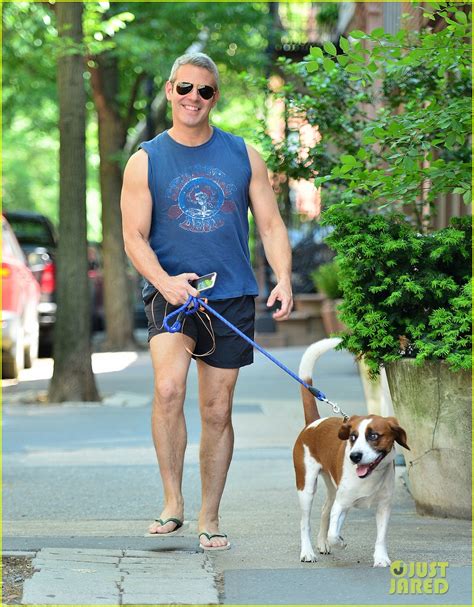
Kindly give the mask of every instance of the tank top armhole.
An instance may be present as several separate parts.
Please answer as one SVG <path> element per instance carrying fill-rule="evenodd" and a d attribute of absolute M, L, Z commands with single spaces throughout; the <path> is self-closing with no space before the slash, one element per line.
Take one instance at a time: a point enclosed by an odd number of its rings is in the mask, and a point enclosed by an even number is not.
<path fill-rule="evenodd" d="M 147 142 L 139 144 L 139 149 L 142 149 L 146 153 L 148 160 L 148 171 L 147 173 L 148 185 L 153 201 L 154 199 L 154 190 L 153 186 L 154 178 L 153 170 L 152 159 L 150 152 L 148 148 Z"/>

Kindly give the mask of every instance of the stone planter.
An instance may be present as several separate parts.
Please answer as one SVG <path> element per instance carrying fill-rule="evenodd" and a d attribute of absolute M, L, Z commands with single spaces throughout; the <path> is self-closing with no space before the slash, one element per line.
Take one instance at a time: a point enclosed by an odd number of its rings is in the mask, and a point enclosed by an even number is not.
<path fill-rule="evenodd" d="M 308 313 L 314 316 L 321 317 L 321 307 L 323 302 L 326 298 L 323 294 L 319 293 L 305 293 L 303 294 L 294 294 L 294 306 L 296 311 L 301 312 Z"/>
<path fill-rule="evenodd" d="M 404 359 L 387 365 L 386 369 L 395 415 L 407 434 L 410 451 L 405 451 L 410 489 L 416 503 L 417 510 L 420 514 L 467 519 L 471 519 L 471 424 L 472 420 L 471 397 L 471 373 L 467 371 L 451 372 L 444 361 L 430 361 L 416 367 L 413 360 Z"/>

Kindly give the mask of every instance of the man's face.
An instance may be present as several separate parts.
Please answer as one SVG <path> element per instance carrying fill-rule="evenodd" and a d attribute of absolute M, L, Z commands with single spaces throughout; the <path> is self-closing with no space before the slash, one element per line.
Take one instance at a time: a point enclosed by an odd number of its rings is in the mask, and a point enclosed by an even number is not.
<path fill-rule="evenodd" d="M 166 84 L 166 92 L 167 98 L 171 103 L 174 124 L 179 124 L 189 127 L 196 127 L 208 123 L 208 117 L 212 108 L 216 105 L 219 95 L 213 75 L 205 69 L 189 64 L 180 67 L 177 71 L 175 81 L 173 85 L 169 80 Z M 216 91 L 213 97 L 208 100 L 202 98 L 199 94 L 196 86 L 187 94 L 183 95 L 179 95 L 176 90 L 176 82 L 187 82 L 197 85 L 205 85 L 212 86 Z"/>

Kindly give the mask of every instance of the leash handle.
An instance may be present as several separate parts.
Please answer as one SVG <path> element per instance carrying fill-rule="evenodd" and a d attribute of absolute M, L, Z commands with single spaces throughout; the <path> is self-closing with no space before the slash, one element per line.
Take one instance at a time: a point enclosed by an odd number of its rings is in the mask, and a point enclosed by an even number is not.
<path fill-rule="evenodd" d="M 186 302 L 174 311 L 164 317 L 163 321 L 163 325 L 169 333 L 175 333 L 180 331 L 182 326 L 182 321 L 186 315 L 187 316 L 196 312 L 199 306 L 198 299 L 192 296 L 190 296 Z M 177 317 L 173 324 L 170 324 L 172 318 L 176 317 Z"/>

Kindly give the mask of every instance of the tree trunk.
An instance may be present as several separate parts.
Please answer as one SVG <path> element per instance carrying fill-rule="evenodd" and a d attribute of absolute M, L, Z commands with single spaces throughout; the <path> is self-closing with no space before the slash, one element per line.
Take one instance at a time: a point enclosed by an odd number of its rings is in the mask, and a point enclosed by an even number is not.
<path fill-rule="evenodd" d="M 91 72 L 91 78 L 94 100 L 98 116 L 100 165 L 100 180 L 102 208 L 103 251 L 104 273 L 104 300 L 106 331 L 106 339 L 102 349 L 113 350 L 122 350 L 134 347 L 133 326 L 133 289 L 126 271 L 127 266 L 122 233 L 120 206 L 120 199 L 122 180 L 120 160 L 126 137 L 125 130 L 116 105 L 118 93 L 118 66 L 117 59 L 108 53 L 104 53 L 96 58 L 96 66 Z"/>
<path fill-rule="evenodd" d="M 60 151 L 60 191 L 59 240 L 57 254 L 57 295 L 58 307 L 54 341 L 54 371 L 49 390 L 49 402 L 78 401 L 95 401 L 100 400 L 92 370 L 91 359 L 91 300 L 88 282 L 86 212 L 85 108 L 86 98 L 83 76 L 83 55 L 80 49 L 73 53 L 72 49 L 82 43 L 82 18 L 83 4 L 78 2 L 65 3 L 59 2 L 56 6 L 59 37 L 64 46 L 58 61 L 57 78 L 59 109 Z"/>

